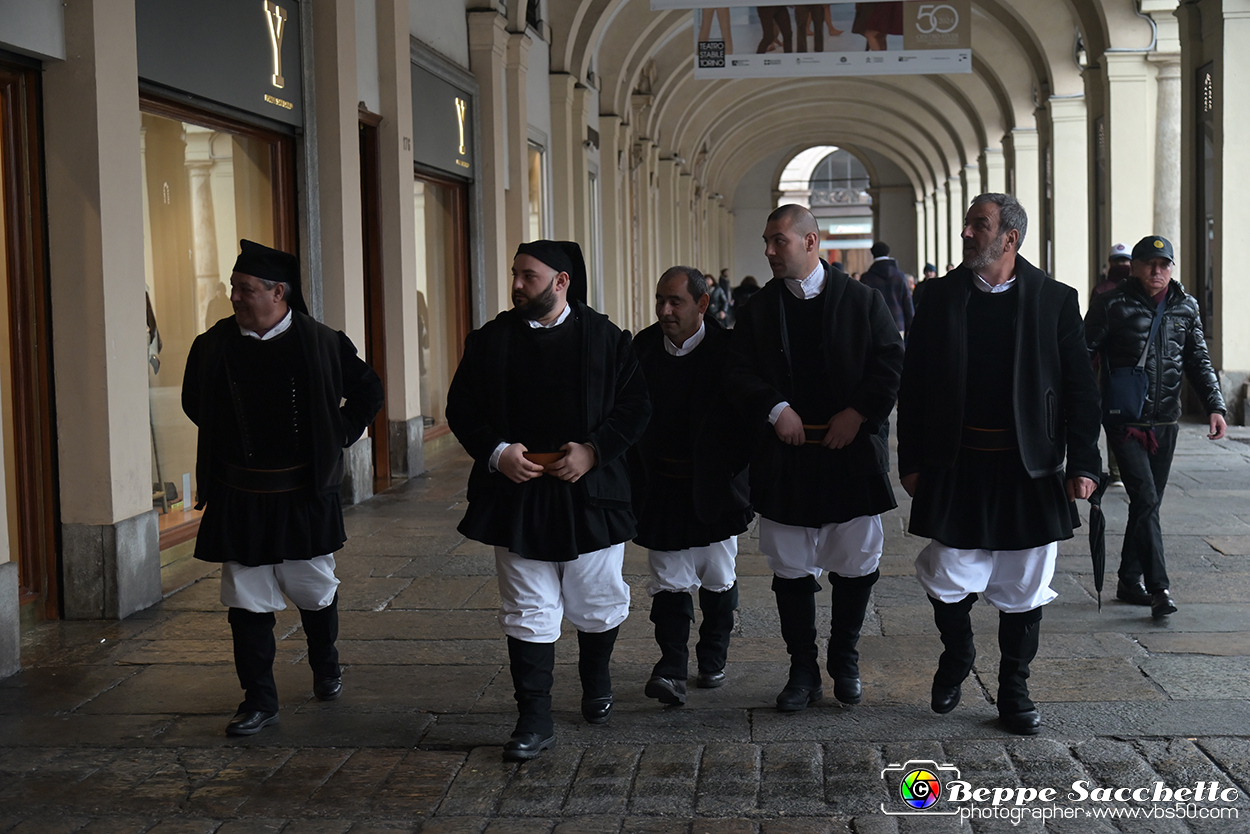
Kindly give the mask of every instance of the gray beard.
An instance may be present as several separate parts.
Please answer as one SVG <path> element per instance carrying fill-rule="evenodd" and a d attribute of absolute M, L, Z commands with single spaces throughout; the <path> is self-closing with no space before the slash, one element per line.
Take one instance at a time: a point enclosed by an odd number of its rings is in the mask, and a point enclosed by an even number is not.
<path fill-rule="evenodd" d="M 979 271 L 984 269 L 1001 258 L 1005 247 L 1005 233 L 991 243 L 973 258 L 964 260 L 964 265 L 974 271 Z"/>

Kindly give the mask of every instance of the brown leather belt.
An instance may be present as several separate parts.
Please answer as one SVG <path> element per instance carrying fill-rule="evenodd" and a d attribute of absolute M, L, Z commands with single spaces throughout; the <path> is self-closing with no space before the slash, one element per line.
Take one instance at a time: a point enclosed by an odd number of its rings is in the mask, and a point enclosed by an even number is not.
<path fill-rule="evenodd" d="M 549 471 L 551 466 L 563 459 L 566 455 L 564 451 L 550 452 L 531 452 L 527 451 L 522 453 L 524 458 L 529 461 L 543 466 L 545 471 Z"/>
<path fill-rule="evenodd" d="M 694 464 L 693 459 L 675 459 L 659 457 L 654 460 L 653 468 L 656 474 L 669 479 L 693 479 L 693 470 Z"/>
<path fill-rule="evenodd" d="M 829 423 L 822 425 L 816 425 L 804 424 L 803 427 L 805 435 L 805 444 L 818 444 L 822 443 L 829 429 Z"/>
<path fill-rule="evenodd" d="M 230 488 L 245 492 L 263 494 L 283 493 L 296 491 L 309 487 L 312 482 L 312 470 L 310 464 L 274 470 L 245 468 L 226 463 L 220 463 L 213 475 L 217 481 Z"/>
<path fill-rule="evenodd" d="M 1013 451 L 1018 448 L 1018 441 L 1014 428 L 1008 429 L 988 429 L 964 425 L 962 429 L 961 444 L 962 448 L 979 451 L 1000 452 Z"/>

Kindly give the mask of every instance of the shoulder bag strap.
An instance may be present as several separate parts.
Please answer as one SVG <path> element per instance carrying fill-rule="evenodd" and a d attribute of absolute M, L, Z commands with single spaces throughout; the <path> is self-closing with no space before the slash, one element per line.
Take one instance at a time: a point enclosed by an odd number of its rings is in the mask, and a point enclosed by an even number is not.
<path fill-rule="evenodd" d="M 1154 341 L 1160 326 L 1166 303 L 1166 292 L 1164 298 L 1157 307 L 1153 318 L 1149 337 L 1135 366 L 1139 368 L 1144 368 L 1150 346 Z"/>

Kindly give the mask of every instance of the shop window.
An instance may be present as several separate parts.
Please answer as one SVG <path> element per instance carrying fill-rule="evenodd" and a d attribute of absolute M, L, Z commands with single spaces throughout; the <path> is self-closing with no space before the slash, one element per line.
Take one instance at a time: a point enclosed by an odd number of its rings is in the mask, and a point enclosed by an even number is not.
<path fill-rule="evenodd" d="M 147 353 L 151 431 L 152 504 L 160 511 L 161 546 L 164 551 L 195 536 L 199 514 L 193 509 L 197 487 L 195 470 L 197 430 L 181 409 L 181 386 L 191 342 L 220 319 L 233 315 L 229 282 L 241 237 L 294 252 L 293 203 L 290 172 L 293 144 L 289 137 L 268 133 L 162 102 L 144 99 L 139 144 L 142 166 L 145 274 L 147 295 Z"/>
<path fill-rule="evenodd" d="M 528 211 L 528 234 L 527 241 L 545 239 L 548 225 L 546 217 L 546 189 L 545 154 L 541 146 L 531 143 L 528 149 L 529 202 Z"/>
<path fill-rule="evenodd" d="M 414 220 L 416 245 L 418 338 L 420 347 L 419 364 L 421 406 L 426 440 L 446 434 L 446 393 L 463 351 L 463 340 L 469 331 L 466 190 L 465 184 L 422 175 L 414 180 Z"/>

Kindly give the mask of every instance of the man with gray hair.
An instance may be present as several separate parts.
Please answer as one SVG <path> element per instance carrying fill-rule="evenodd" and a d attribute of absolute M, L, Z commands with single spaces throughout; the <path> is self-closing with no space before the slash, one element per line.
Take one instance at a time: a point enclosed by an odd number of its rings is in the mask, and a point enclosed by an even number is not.
<path fill-rule="evenodd" d="M 753 516 L 746 476 L 749 443 L 744 424 L 730 408 L 724 393 L 724 370 L 733 333 L 708 316 L 709 297 L 702 273 L 692 267 L 674 266 L 662 274 L 655 291 L 657 323 L 639 332 L 632 343 L 648 385 L 653 411 L 648 427 L 631 453 L 631 475 L 638 532 L 634 542 L 648 549 L 650 615 L 661 656 L 646 684 L 645 695 L 673 706 L 687 701 L 688 644 L 696 591 L 703 619 L 696 648 L 699 689 L 724 685 L 727 653 L 738 600 L 736 570 L 737 536 L 746 530 Z"/>
<path fill-rule="evenodd" d="M 195 558 L 221 564 L 221 602 L 228 607 L 236 672 L 245 697 L 225 729 L 229 736 L 251 735 L 278 722 L 279 702 L 273 674 L 275 612 L 285 609 L 284 595 L 299 609 L 313 675 L 313 694 L 320 700 L 336 700 L 343 690 L 337 650 L 338 602 L 334 555 L 346 541 L 339 492 L 344 473 L 343 449 L 357 440 L 383 404 L 383 384 L 345 335 L 311 318 L 300 293 L 299 260 L 293 255 L 244 239 L 230 281 L 233 316 L 221 320 L 193 341 L 183 379 L 182 406 L 197 428 L 197 507 L 204 510 L 195 547 Z"/>
<path fill-rule="evenodd" d="M 1050 587 L 1059 541 L 1073 537 L 1073 500 L 1090 496 L 1099 476 L 1099 396 L 1087 355 L 1076 290 L 1050 279 L 1017 253 L 1028 226 L 1024 210 L 1011 195 L 978 195 L 967 212 L 962 234 L 964 264 L 931 283 L 913 321 L 899 395 L 898 456 L 901 484 L 913 498 L 909 532 L 932 540 L 916 558 L 916 574 L 931 603 L 944 647 L 932 685 L 932 709 L 941 715 L 955 709 L 976 656 L 969 611 L 980 593 L 999 611 L 1000 666 L 997 705 L 1001 722 L 1012 734 L 1037 734 L 1042 720 L 1028 692 L 1029 665 L 1038 651 L 1042 607 L 1058 596 Z"/>

